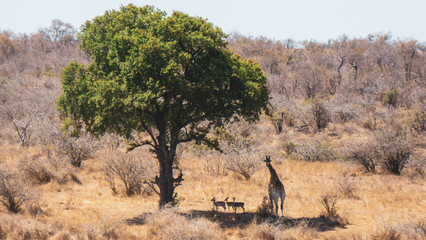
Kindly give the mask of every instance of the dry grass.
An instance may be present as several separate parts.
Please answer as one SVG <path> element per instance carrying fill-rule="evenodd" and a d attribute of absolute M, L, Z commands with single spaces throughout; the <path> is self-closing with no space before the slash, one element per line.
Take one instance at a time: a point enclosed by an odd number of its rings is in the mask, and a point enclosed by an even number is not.
<path fill-rule="evenodd" d="M 104 176 L 102 158 L 98 157 L 84 161 L 81 168 L 72 172 L 81 181 L 81 185 L 73 181 L 62 182 L 51 181 L 38 186 L 41 196 L 38 214 L 31 214 L 31 206 L 24 206 L 24 211 L 16 215 L 10 214 L 4 207 L 0 207 L 0 239 L 186 239 L 372 239 L 383 239 L 395 237 L 395 239 L 421 239 L 425 237 L 426 195 L 426 187 L 423 175 L 403 174 L 399 176 L 384 174 L 363 173 L 358 166 L 340 161 L 324 162 L 309 162 L 284 158 L 280 150 L 284 142 L 280 135 L 265 140 L 265 150 L 272 149 L 272 163 L 285 186 L 287 194 L 284 206 L 285 217 L 280 219 L 259 216 L 256 212 L 267 194 L 269 175 L 267 168 L 263 166 L 247 181 L 240 175 L 226 170 L 210 171 L 206 168 L 206 162 L 212 162 L 211 156 L 188 152 L 183 154 L 180 161 L 185 181 L 176 189 L 182 200 L 177 208 L 158 211 L 158 197 L 142 195 L 127 197 L 123 194 L 114 194 Z M 17 168 L 21 159 L 48 159 L 50 155 L 41 147 L 24 148 L 15 145 L 3 144 L 0 148 L 0 165 Z M 221 201 L 229 197 L 245 203 L 247 214 L 235 214 L 231 212 L 212 212 L 212 196 Z M 343 133 L 330 137 L 325 130 L 321 135 L 317 135 L 315 140 L 320 141 L 326 139 L 332 146 L 343 147 L 355 137 L 362 139 L 363 133 Z M 320 201 L 322 196 L 330 193 L 335 194 L 338 198 L 335 204 L 336 213 L 340 219 L 328 219 L 323 216 L 324 208 Z M 305 140 L 310 137 L 292 132 L 285 133 L 297 142 Z M 259 155 L 259 162 L 265 157 Z"/>

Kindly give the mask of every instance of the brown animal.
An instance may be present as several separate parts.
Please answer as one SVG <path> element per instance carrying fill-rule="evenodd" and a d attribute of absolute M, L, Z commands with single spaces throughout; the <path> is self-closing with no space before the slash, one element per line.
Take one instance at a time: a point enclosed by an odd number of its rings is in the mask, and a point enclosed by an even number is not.
<path fill-rule="evenodd" d="M 225 200 L 226 203 L 229 209 L 232 207 L 234 210 L 236 214 L 238 208 L 242 208 L 243 209 L 243 213 L 245 213 L 245 209 L 244 207 L 245 203 L 243 202 L 235 202 L 235 199 L 237 198 L 233 198 L 233 202 L 228 202 L 229 197 L 228 196 Z"/>
<path fill-rule="evenodd" d="M 282 214 L 283 216 L 283 206 L 285 198 L 286 195 L 284 186 L 280 180 L 274 168 L 272 167 L 271 162 L 270 156 L 266 156 L 266 158 L 264 161 L 269 170 L 271 176 L 270 181 L 268 186 L 268 190 L 270 201 L 271 207 L 272 205 L 272 211 L 275 207 L 275 215 L 278 216 L 278 202 L 279 198 L 281 201 L 281 205 L 280 203 Z"/>
<path fill-rule="evenodd" d="M 216 206 L 216 211 L 218 211 L 218 207 L 223 207 L 225 211 L 226 209 L 226 203 L 223 201 L 216 201 L 215 197 L 212 198 L 214 199 L 210 200 L 213 202 L 214 206 L 215 208 Z"/>

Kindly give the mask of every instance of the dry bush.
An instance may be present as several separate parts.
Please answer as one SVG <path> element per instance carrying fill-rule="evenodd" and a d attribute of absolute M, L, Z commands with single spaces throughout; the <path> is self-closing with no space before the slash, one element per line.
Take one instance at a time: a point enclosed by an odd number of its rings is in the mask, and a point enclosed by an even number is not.
<path fill-rule="evenodd" d="M 377 160 L 375 152 L 374 143 L 372 142 L 368 142 L 366 143 L 355 143 L 353 147 L 352 145 L 347 155 L 347 157 L 362 166 L 365 171 L 368 172 L 376 172 Z"/>
<path fill-rule="evenodd" d="M 358 105 L 350 104 L 340 104 L 336 106 L 333 106 L 331 110 L 330 110 L 332 117 L 333 122 L 345 123 L 350 121 L 354 121 L 358 120 L 359 116 L 359 107 Z"/>
<path fill-rule="evenodd" d="M 146 239 L 173 239 L 177 240 L 184 239 L 203 239 L 207 240 L 214 239 L 224 239 L 224 234 L 219 225 L 204 218 L 187 218 L 179 214 L 172 208 L 163 208 L 163 209 L 147 217 L 145 226 L 148 228 Z"/>
<path fill-rule="evenodd" d="M 58 143 L 57 149 L 57 153 L 60 155 L 66 156 L 67 158 L 74 167 L 81 167 L 82 161 L 92 157 L 99 146 L 97 142 L 92 137 L 88 135 L 84 135 L 78 138 L 71 137 L 67 135 L 59 138 Z"/>
<path fill-rule="evenodd" d="M 324 207 L 325 211 L 322 216 L 327 217 L 325 218 L 335 219 L 339 217 L 338 213 L 337 212 L 337 207 L 336 205 L 339 199 L 338 195 L 336 194 L 328 193 L 326 194 L 321 196 L 319 201 L 323 207 Z"/>
<path fill-rule="evenodd" d="M 260 168 L 261 162 L 258 158 L 259 154 L 259 150 L 257 148 L 259 145 L 258 141 L 251 134 L 255 130 L 244 122 L 239 123 L 235 123 L 227 129 L 223 129 L 220 134 L 220 147 L 224 154 L 226 155 L 225 160 L 225 168 L 229 170 L 237 173 L 244 177 L 245 180 L 249 180 L 254 173 Z"/>
<path fill-rule="evenodd" d="M 336 159 L 336 157 L 334 152 L 329 146 L 325 144 L 321 144 L 320 142 L 316 141 L 313 141 L 305 143 L 296 145 L 295 149 L 295 153 L 298 159 L 310 161 L 318 161 L 322 162 L 327 161 L 332 161 Z"/>
<path fill-rule="evenodd" d="M 26 158 L 20 161 L 19 168 L 23 170 L 29 179 L 38 184 L 45 184 L 51 181 L 55 181 L 60 184 L 64 184 L 69 181 L 73 181 L 81 185 L 82 184 L 76 175 L 75 171 L 70 164 L 64 159 L 56 156 L 52 156 L 49 149 L 47 158 L 43 158 L 39 156 L 35 156 L 31 159 Z"/>
<path fill-rule="evenodd" d="M 414 151 L 414 147 L 403 130 L 399 129 L 383 129 L 375 132 L 375 138 L 367 143 L 355 143 L 347 154 L 348 158 L 353 160 L 363 166 L 364 170 L 368 172 L 375 172 L 377 165 L 380 165 L 387 171 L 394 174 L 400 175 L 402 171 L 410 161 L 410 157 Z"/>
<path fill-rule="evenodd" d="M 21 161 L 20 166 L 21 164 L 21 169 L 27 174 L 29 178 L 35 180 L 36 183 L 40 184 L 44 184 L 50 182 L 53 178 L 54 177 L 46 165 L 44 161 L 38 161 L 33 159 L 33 161 L 30 161 L 26 159 L 25 159 Z"/>
<path fill-rule="evenodd" d="M 102 137 L 101 141 L 104 147 L 110 151 L 113 152 L 115 151 L 123 144 L 124 140 L 122 137 L 116 134 L 110 133 L 108 133 L 103 136 Z"/>
<path fill-rule="evenodd" d="M 203 163 L 203 171 L 208 174 L 215 176 L 226 175 L 226 166 L 224 158 L 219 154 L 216 152 L 212 153 L 214 152 L 207 153 L 206 151 L 206 155 L 204 157 L 205 161 Z"/>
<path fill-rule="evenodd" d="M 402 171 L 406 165 L 409 161 L 410 155 L 412 154 L 414 147 L 408 139 L 406 135 L 402 130 L 398 129 L 396 130 L 386 129 L 381 131 L 376 134 L 376 149 L 377 157 L 380 161 L 384 168 L 391 173 L 398 175 L 400 175 Z"/>
<path fill-rule="evenodd" d="M 129 196 L 136 194 L 140 194 L 150 190 L 147 184 L 156 172 L 155 167 L 152 161 L 145 156 L 140 153 L 134 152 L 127 153 L 123 153 L 116 151 L 118 152 L 113 153 L 103 156 L 104 162 L 103 171 L 105 175 L 105 178 L 108 182 L 113 192 L 117 193 L 115 181 L 118 178 L 124 186 L 126 195 Z"/>
<path fill-rule="evenodd" d="M 38 193 L 34 188 L 32 188 L 23 176 L 17 172 L 11 169 L 2 168 L 0 171 L 0 201 L 10 212 L 14 213 L 18 213 L 21 209 L 23 205 L 33 202 L 37 201 Z"/>
<path fill-rule="evenodd" d="M 261 162 L 259 161 L 258 156 L 257 154 L 253 153 L 251 154 L 238 154 L 234 155 L 232 154 L 227 156 L 226 169 L 237 173 L 244 177 L 244 179 L 248 181 L 255 172 L 260 169 Z"/>

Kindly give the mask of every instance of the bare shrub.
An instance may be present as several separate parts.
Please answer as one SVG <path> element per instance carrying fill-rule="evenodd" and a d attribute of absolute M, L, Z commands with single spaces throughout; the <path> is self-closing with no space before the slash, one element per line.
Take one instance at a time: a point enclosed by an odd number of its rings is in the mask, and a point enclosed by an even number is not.
<path fill-rule="evenodd" d="M 203 171 L 206 173 L 217 176 L 220 175 L 226 175 L 226 172 L 225 161 L 221 155 L 219 155 L 216 151 L 215 153 L 211 152 L 210 153 L 206 152 L 206 154 L 204 158 L 205 160 L 203 164 Z"/>
<path fill-rule="evenodd" d="M 50 182 L 53 178 L 53 174 L 51 173 L 43 162 L 39 161 L 29 161 L 25 159 L 19 163 L 22 165 L 21 169 L 32 179 L 33 179 L 39 184 L 44 184 Z"/>
<path fill-rule="evenodd" d="M 333 122 L 337 122 L 344 123 L 353 120 L 357 120 L 359 116 L 359 111 L 358 107 L 354 105 L 344 104 L 345 105 L 341 105 L 333 107 L 332 112 L 332 118 Z"/>
<path fill-rule="evenodd" d="M 260 168 L 261 162 L 257 158 L 259 152 L 257 148 L 259 144 L 255 137 L 251 136 L 252 132 L 256 130 L 252 127 L 246 122 L 239 122 L 231 125 L 221 130 L 219 135 L 220 141 L 220 147 L 226 157 L 225 160 L 225 167 L 226 169 L 237 173 L 244 177 L 245 180 L 249 180 L 254 173 L 256 171 Z"/>
<path fill-rule="evenodd" d="M 333 151 L 329 146 L 325 144 L 321 144 L 320 142 L 316 141 L 306 143 L 297 145 L 295 148 L 295 152 L 297 156 L 298 160 L 299 159 L 310 161 L 331 161 L 336 159 L 335 153 Z"/>
<path fill-rule="evenodd" d="M 109 151 L 113 152 L 117 150 L 124 141 L 124 139 L 118 135 L 117 134 L 109 133 L 103 136 L 101 140 L 103 144 Z"/>
<path fill-rule="evenodd" d="M 373 143 L 369 142 L 371 143 L 358 144 L 354 144 L 354 146 L 351 146 L 351 150 L 349 150 L 348 157 L 348 158 L 361 165 L 366 172 L 374 172 L 376 171 L 377 161 L 374 147 Z"/>
<path fill-rule="evenodd" d="M 89 135 L 84 135 L 78 138 L 71 137 L 68 135 L 60 137 L 57 149 L 58 154 L 66 156 L 70 162 L 74 167 L 81 167 L 82 161 L 92 157 L 98 147 L 98 145 L 93 138 Z"/>
<path fill-rule="evenodd" d="M 336 194 L 327 193 L 327 194 L 321 196 L 319 202 L 320 200 L 321 205 L 324 207 L 325 211 L 323 214 L 324 217 L 332 219 L 338 218 L 339 216 L 337 213 L 337 208 L 336 206 L 337 202 L 339 199 L 338 195 Z"/>
<path fill-rule="evenodd" d="M 51 155 L 50 151 L 48 151 L 47 158 L 36 156 L 30 159 L 24 159 L 20 161 L 19 166 L 28 178 L 30 180 L 38 184 L 45 184 L 52 181 L 55 181 L 60 184 L 64 184 L 69 181 L 73 181 L 81 185 L 82 184 L 75 174 L 74 170 L 71 165 L 72 164 L 65 162 L 68 160 Z"/>
<path fill-rule="evenodd" d="M 257 157 L 257 154 L 246 154 L 244 155 L 238 155 L 230 156 L 226 166 L 228 167 L 225 167 L 229 170 L 237 173 L 244 177 L 245 180 L 249 180 L 254 173 L 255 172 L 259 169 L 259 161 Z"/>
<path fill-rule="evenodd" d="M 108 182 L 113 192 L 117 193 L 115 181 L 118 178 L 124 186 L 126 195 L 129 196 L 136 194 L 140 194 L 148 190 L 147 182 L 152 178 L 156 171 L 153 163 L 146 157 L 141 154 L 131 152 L 129 153 L 125 153 L 115 152 L 115 153 L 104 156 L 104 164 L 103 171 L 105 175 L 105 178 Z"/>
<path fill-rule="evenodd" d="M 0 106 L 0 113 L 6 117 L 8 124 L 15 132 L 18 138 L 19 144 L 25 147 L 28 147 L 31 139 L 33 135 L 32 123 L 34 118 L 34 112 L 29 110 L 25 105 L 25 102 L 15 102 L 12 104 Z"/>
<path fill-rule="evenodd" d="M 408 162 L 411 155 L 413 151 L 413 147 L 410 141 L 408 140 L 406 135 L 401 129 L 393 130 L 386 129 L 381 131 L 377 133 L 376 138 L 376 148 L 377 156 L 386 170 L 393 174 L 400 175 L 402 171 Z"/>
<path fill-rule="evenodd" d="M 381 165 L 387 171 L 394 174 L 400 175 L 405 166 L 409 163 L 410 157 L 414 151 L 414 147 L 409 140 L 405 132 L 400 129 L 383 129 L 374 133 L 377 134 L 373 140 L 363 144 L 355 143 L 352 147 L 348 154 L 348 158 L 352 159 L 361 165 L 368 172 L 375 172 L 377 165 Z"/>
<path fill-rule="evenodd" d="M 4 169 L 0 169 L 0 201 L 9 211 L 13 213 L 17 213 L 21 210 L 22 206 L 28 203 L 33 201 L 37 195 L 34 189 L 31 188 L 27 181 L 17 172 L 10 169 L 6 169 L 2 168 Z"/>
<path fill-rule="evenodd" d="M 254 148 L 255 143 L 253 139 L 247 138 L 239 138 L 232 142 L 227 142 L 226 147 L 224 147 L 224 151 L 226 155 L 226 162 L 225 167 L 229 170 L 237 173 L 244 177 L 245 180 L 249 180 L 256 170 L 257 171 L 260 167 L 261 162 L 259 161 L 257 152 Z"/>

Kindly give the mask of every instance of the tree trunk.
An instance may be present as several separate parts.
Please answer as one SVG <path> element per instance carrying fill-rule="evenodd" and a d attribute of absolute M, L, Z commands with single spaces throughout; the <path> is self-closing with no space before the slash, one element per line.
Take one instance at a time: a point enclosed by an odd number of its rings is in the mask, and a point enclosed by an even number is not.
<path fill-rule="evenodd" d="M 159 204 L 160 208 L 164 206 L 169 203 L 172 203 L 174 199 L 173 192 L 174 194 L 174 189 L 173 166 L 173 159 L 167 158 L 161 159 L 159 158 L 160 171 L 159 178 L 157 178 L 157 184 L 160 190 L 160 199 Z"/>
<path fill-rule="evenodd" d="M 156 183 L 159 188 L 159 196 L 160 194 L 159 207 L 161 208 L 170 203 L 174 204 L 175 199 L 176 195 L 174 193 L 175 188 L 179 185 L 182 180 L 182 175 L 180 174 L 178 178 L 175 179 L 173 175 L 173 166 L 176 154 L 176 146 L 169 147 L 164 141 L 159 141 L 159 147 L 156 152 L 159 165 L 159 176 L 156 177 Z"/>

